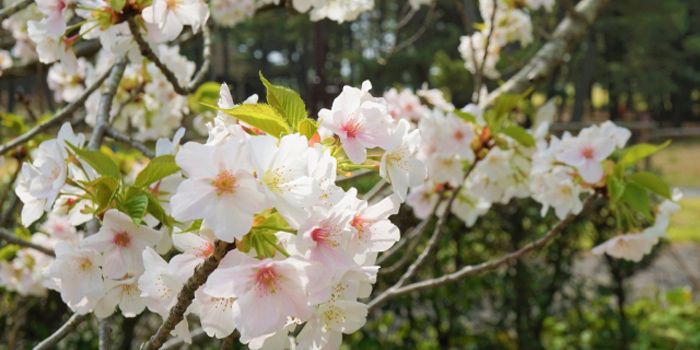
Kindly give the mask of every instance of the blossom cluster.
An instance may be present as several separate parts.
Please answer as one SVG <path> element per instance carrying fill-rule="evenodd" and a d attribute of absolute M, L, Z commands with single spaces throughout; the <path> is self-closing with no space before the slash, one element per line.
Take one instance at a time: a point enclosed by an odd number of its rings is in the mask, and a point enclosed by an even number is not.
<path fill-rule="evenodd" d="M 566 131 L 561 138 L 548 134 L 556 109 L 553 99 L 539 107 L 533 118 L 531 130 L 507 127 L 496 134 L 494 124 L 487 119 L 493 117 L 492 111 L 484 111 L 472 104 L 458 110 L 445 101 L 439 90 L 428 90 L 425 86 L 415 94 L 409 89 L 391 89 L 385 95 L 392 118 L 410 121 L 410 129 L 418 129 L 422 139 L 417 149 L 417 158 L 425 163 L 428 171 L 426 181 L 416 186 L 411 186 L 407 201 L 417 218 L 429 218 L 431 214 L 444 212 L 446 206 L 443 200 L 450 192 L 459 189 L 450 211 L 469 227 L 495 203 L 506 203 L 515 198 L 530 198 L 542 204 L 541 215 L 546 215 L 551 208 L 560 220 L 582 212 L 584 198 L 601 191 L 607 192 L 609 184 L 630 181 L 628 194 L 640 185 L 647 188 L 666 187 L 652 174 L 644 172 L 622 179 L 625 170 L 613 160 L 624 152 L 632 132 L 609 121 L 582 129 L 576 136 Z M 679 210 L 679 194 L 661 191 L 658 195 L 668 198 L 654 210 L 654 224 L 643 229 L 639 223 L 627 228 L 629 233 L 617 236 L 594 249 L 595 254 L 607 253 L 615 257 L 638 261 L 663 237 L 671 215 Z M 616 210 L 627 210 L 628 204 L 613 204 Z"/>
<path fill-rule="evenodd" d="M 309 138 L 299 133 L 274 136 L 253 121 L 249 123 L 226 114 L 249 108 L 265 108 L 254 98 L 235 106 L 225 83 L 221 88 L 220 112 L 208 126 L 209 136 L 205 143 L 194 142 L 178 145 L 185 129 L 180 130 L 173 140 L 159 139 L 153 164 L 172 161 L 174 170 L 155 180 L 148 178 L 157 166 L 135 167 L 134 174 L 116 182 L 104 162 L 92 151 L 82 150 L 85 136 L 74 133 L 66 122 L 55 139 L 44 141 L 32 155 L 33 163 L 24 163 L 16 191 L 23 202 L 22 223 L 28 227 L 49 211 L 49 221 L 41 227 L 57 236 L 46 247 L 55 250 L 56 260 L 45 257 L 30 267 L 22 254 L 2 267 L 4 284 L 35 294 L 45 293 L 44 287 L 59 291 L 64 302 L 76 313 L 92 313 L 105 318 L 118 308 L 126 318 L 140 314 L 145 308 L 166 318 L 176 301 L 177 294 L 200 263 L 212 253 L 218 241 L 235 244 L 197 293 L 187 313 L 198 315 L 204 330 L 212 337 L 224 338 L 236 330 L 251 348 L 289 346 L 287 334 L 300 324 L 306 323 L 297 340 L 301 348 L 339 348 L 343 333 L 352 333 L 364 324 L 368 307 L 357 299 L 369 296 L 379 268 L 375 263 L 378 253 L 388 250 L 400 237 L 399 229 L 387 218 L 396 214 L 409 186 L 424 181 L 426 167 L 414 156 L 421 139 L 417 130 L 409 131 L 409 121 L 391 119 L 385 99 L 369 95 L 370 83 L 366 82 L 361 89 L 346 87 L 329 110 L 321 110 L 322 122 L 338 132 L 322 142 L 319 135 Z M 354 188 L 346 191 L 336 185 L 337 173 L 367 167 L 379 170 L 396 191 L 373 204 L 361 199 Z M 168 217 L 130 204 L 140 197 L 154 198 Z M 84 236 L 75 229 L 95 216 L 102 222 L 99 231 Z M 186 319 L 175 327 L 174 334 L 189 340 L 189 328 Z M 367 156 L 377 146 L 380 139 L 385 153 Z M 168 260 L 164 260 L 173 245 L 181 252 Z M 100 193 L 105 185 L 112 194 L 104 202 Z M 39 242 L 44 235 L 38 232 L 33 239 Z M 177 224 L 170 230 L 170 215 Z M 374 165 L 360 164 L 367 160 Z"/>
<path fill-rule="evenodd" d="M 30 239 L 56 253 L 55 259 L 24 250 L 0 266 L 0 283 L 25 295 L 43 295 L 46 287 L 59 291 L 64 302 L 75 312 L 106 317 L 117 311 L 132 318 L 147 309 L 166 318 L 178 301 L 177 297 L 201 264 L 224 244 L 229 244 L 220 263 L 197 291 L 185 314 L 197 315 L 204 331 L 211 337 L 224 338 L 238 330 L 241 342 L 253 349 L 290 349 L 290 333 L 299 333 L 294 340 L 301 349 L 339 349 L 343 334 L 355 332 L 366 322 L 367 306 L 358 300 L 369 296 L 378 271 L 377 257 L 400 240 L 400 230 L 389 219 L 405 201 L 419 218 L 427 219 L 448 209 L 470 227 L 495 204 L 530 197 L 543 205 L 542 216 L 552 208 L 560 219 L 582 212 L 583 196 L 606 195 L 612 208 L 631 218 L 620 227 L 628 232 L 596 247 L 593 252 L 638 261 L 664 236 L 670 215 L 678 210 L 678 198 L 657 183 L 652 173 L 628 173 L 627 168 L 663 146 L 637 145 L 635 151 L 626 146 L 631 132 L 610 122 L 585 128 L 575 136 L 566 132 L 562 137 L 547 136 L 556 108 L 551 100 L 537 110 L 530 130 L 519 126 L 509 114 L 524 113 L 516 108 L 525 95 L 501 96 L 495 108 L 484 110 L 472 104 L 457 110 L 440 91 L 423 86 L 415 95 L 410 89 L 390 90 L 382 97 L 373 97 L 368 80 L 359 88 L 345 86 L 330 108 L 319 111 L 318 122 L 308 118 L 301 98 L 291 90 L 275 86 L 262 77 L 269 103 L 259 103 L 256 94 L 236 105 L 226 84 L 221 84 L 218 105 L 209 107 L 217 114 L 207 125 L 207 141 L 179 144 L 186 131 L 180 128 L 172 139 L 162 138 L 156 142 L 156 157 L 123 177 L 119 165 L 103 152 L 84 149 L 85 135 L 74 133 L 69 123 L 64 124 L 55 139 L 44 141 L 31 153 L 31 161 L 23 164 L 15 192 L 24 204 L 21 221 L 28 228 L 48 212 L 48 219 Z M 376 171 L 392 188 L 375 202 L 364 201 L 355 188 L 346 190 L 337 185 L 338 175 L 350 176 L 355 170 Z M 642 207 L 633 199 L 648 198 L 647 189 L 667 199 L 657 207 Z M 184 318 L 174 329 L 172 334 L 190 341 L 188 318 Z M 124 84 L 142 84 L 137 75 L 128 73 Z M 644 229 L 633 213 L 646 216 L 652 224 Z M 148 67 L 134 65 L 127 69 L 147 71 Z"/>
<path fill-rule="evenodd" d="M 480 69 L 487 78 L 496 79 L 501 77 L 496 66 L 500 59 L 500 54 L 503 48 L 510 43 L 519 42 L 522 47 L 529 45 L 533 40 L 533 26 L 531 21 L 530 12 L 540 9 L 551 12 L 554 4 L 554 0 L 528 0 L 521 2 L 502 0 L 481 0 L 479 4 L 479 9 L 484 22 L 483 26 L 470 35 L 463 36 L 458 49 L 465 63 L 465 67 L 472 73 L 477 73 Z"/>

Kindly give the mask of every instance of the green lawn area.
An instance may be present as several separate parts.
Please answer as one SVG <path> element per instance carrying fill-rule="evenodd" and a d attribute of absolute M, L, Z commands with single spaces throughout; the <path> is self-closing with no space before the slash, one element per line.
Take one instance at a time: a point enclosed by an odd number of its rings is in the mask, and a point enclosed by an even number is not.
<path fill-rule="evenodd" d="M 700 187 L 700 148 L 700 143 L 694 142 L 675 142 L 651 157 L 651 165 L 654 171 L 659 171 L 670 184 L 675 187 Z"/>
<path fill-rule="evenodd" d="M 671 238 L 671 240 L 675 242 L 700 241 L 700 198 L 688 198 L 680 201 L 682 208 L 679 212 L 671 217 L 671 222 L 667 231 Z"/>

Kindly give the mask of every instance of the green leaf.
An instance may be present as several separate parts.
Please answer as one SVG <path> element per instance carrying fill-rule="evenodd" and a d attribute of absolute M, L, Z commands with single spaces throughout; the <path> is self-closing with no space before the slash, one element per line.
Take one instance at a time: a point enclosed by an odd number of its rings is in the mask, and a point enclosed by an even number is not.
<path fill-rule="evenodd" d="M 184 230 L 183 229 L 182 233 L 195 232 L 199 231 L 201 228 L 201 227 L 203 220 L 201 219 L 196 219 L 198 220 L 194 220 L 190 226 Z"/>
<path fill-rule="evenodd" d="M 259 74 L 261 79 L 267 90 L 267 103 L 278 111 L 285 119 L 292 130 L 301 131 L 298 127 L 303 120 L 307 119 L 307 114 L 305 105 L 299 94 L 293 90 L 282 86 L 272 85 L 260 72 Z"/>
<path fill-rule="evenodd" d="M 644 188 L 665 198 L 671 199 L 671 191 L 668 185 L 660 178 L 657 175 L 650 172 L 638 172 L 629 176 L 630 181 L 639 185 Z"/>
<path fill-rule="evenodd" d="M 140 224 L 147 210 L 149 203 L 149 198 L 145 193 L 141 193 L 128 199 L 124 205 L 124 209 L 126 212 L 132 219 L 135 224 L 138 225 Z"/>
<path fill-rule="evenodd" d="M 614 176 L 608 174 L 606 182 L 608 194 L 610 198 L 610 202 L 614 204 L 620 200 L 625 190 L 625 185 L 621 180 Z"/>
<path fill-rule="evenodd" d="M 164 155 L 153 158 L 148 165 L 137 175 L 133 187 L 142 188 L 147 186 L 179 171 L 180 167 L 176 164 L 174 155 Z"/>
<path fill-rule="evenodd" d="M 238 119 L 274 137 L 278 138 L 286 134 L 290 133 L 290 127 L 276 109 L 269 105 L 265 104 L 245 104 L 229 109 L 223 109 L 216 107 L 215 108 L 228 115 Z"/>
<path fill-rule="evenodd" d="M 629 167 L 634 165 L 643 159 L 655 153 L 669 145 L 671 141 L 669 140 L 664 143 L 660 145 L 655 145 L 643 143 L 635 145 L 626 149 L 623 153 L 618 163 L 618 167 L 625 169 Z"/>
<path fill-rule="evenodd" d="M 114 178 L 108 177 L 101 177 L 92 182 L 91 186 L 95 187 L 95 191 L 93 201 L 97 204 L 97 208 L 94 213 L 96 215 L 106 210 L 111 203 L 115 196 L 118 190 L 118 182 Z"/>
<path fill-rule="evenodd" d="M 144 191 L 143 193 L 148 197 L 148 201 L 147 212 L 157 219 L 162 224 L 170 228 L 173 224 L 172 218 L 167 214 L 159 201 L 148 192 Z"/>
<path fill-rule="evenodd" d="M 220 97 L 221 84 L 214 82 L 206 82 L 198 87 L 194 94 L 190 95 L 188 102 L 194 113 L 200 114 L 207 110 L 217 110 L 207 105 L 216 105 Z"/>
<path fill-rule="evenodd" d="M 488 124 L 495 130 L 499 130 L 503 122 L 511 111 L 516 108 L 519 103 L 527 96 L 529 95 L 532 90 L 532 87 L 526 91 L 520 94 L 501 94 L 494 103 L 495 118 L 494 118 L 492 123 Z"/>
<path fill-rule="evenodd" d="M 121 176 L 117 163 L 109 156 L 99 151 L 76 148 L 73 144 L 67 143 L 70 148 L 83 160 L 91 166 L 97 172 L 102 175 L 111 177 L 120 180 Z"/>
<path fill-rule="evenodd" d="M 476 123 L 476 117 L 473 115 L 469 113 L 459 110 L 455 110 L 451 112 L 453 113 L 460 118 L 468 122 L 475 123 Z"/>
<path fill-rule="evenodd" d="M 624 190 L 623 197 L 624 201 L 633 209 L 641 213 L 646 217 L 650 219 L 652 218 L 651 213 L 651 209 L 650 200 L 648 195 L 644 188 L 634 183 L 627 183 Z"/>
<path fill-rule="evenodd" d="M 311 119 L 305 119 L 300 122 L 297 130 L 309 140 L 313 137 L 318 127 L 318 123 L 315 121 Z"/>
<path fill-rule="evenodd" d="M 121 12 L 124 7 L 126 3 L 126 0 L 109 0 L 109 2 L 110 8 L 117 12 Z"/>
<path fill-rule="evenodd" d="M 525 147 L 534 147 L 536 143 L 535 139 L 531 134 L 527 132 L 527 130 L 519 126 L 515 125 L 511 125 L 503 129 L 502 133 L 512 138 Z"/>

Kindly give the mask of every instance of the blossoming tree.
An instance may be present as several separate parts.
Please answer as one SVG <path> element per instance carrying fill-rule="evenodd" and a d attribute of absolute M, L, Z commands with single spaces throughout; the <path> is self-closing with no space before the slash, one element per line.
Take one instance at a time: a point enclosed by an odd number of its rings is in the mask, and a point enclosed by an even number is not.
<path fill-rule="evenodd" d="M 193 332 L 231 342 L 236 338 L 252 349 L 339 349 L 343 335 L 360 330 L 369 314 L 394 297 L 436 287 L 494 269 L 552 241 L 563 228 L 596 201 L 616 212 L 619 235 L 592 251 L 638 262 L 665 234 L 670 215 L 678 210 L 678 196 L 652 173 L 635 171 L 635 164 L 666 145 L 627 144 L 631 132 L 608 121 L 559 138 L 548 134 L 555 108 L 551 100 L 529 115 L 517 107 L 535 86 L 549 75 L 606 4 L 606 0 L 582 0 L 551 35 L 551 39 L 522 70 L 493 92 L 486 91 L 483 79 L 498 79 L 499 52 L 511 42 L 526 46 L 532 41 L 531 11 L 551 11 L 554 1 L 479 1 L 483 22 L 473 34 L 464 36 L 458 49 L 476 80 L 474 104 L 454 106 L 436 89 L 389 91 L 380 97 L 367 80 L 360 88 L 345 86 L 329 107 L 311 116 L 298 93 L 260 77 L 267 91 L 264 103 L 256 95 L 237 103 L 226 84 L 216 85 L 218 104 L 204 99 L 205 111 L 195 119 L 192 134 L 183 145 L 182 119 L 188 112 L 188 96 L 200 96 L 210 64 L 212 23 L 229 27 L 269 8 L 284 5 L 315 20 L 351 21 L 374 7 L 372 0 L 213 0 L 208 3 L 200 0 L 38 0 L 19 0 L 0 11 L 17 42 L 12 52 L 0 51 L 0 70 L 37 59 L 52 65 L 47 78 L 57 100 L 67 102 L 63 110 L 0 146 L 0 155 L 23 151 L 25 161 L 18 165 L 14 191 L 23 204 L 15 232 L 2 228 L 0 238 L 14 245 L 11 259 L 0 264 L 0 284 L 20 294 L 41 297 L 52 288 L 73 313 L 66 324 L 34 348 L 49 349 L 92 313 L 100 320 L 100 347 L 108 348 L 109 319 L 115 312 L 131 318 L 148 311 L 162 316 L 162 325 L 140 348 L 153 349 L 174 347 L 178 341 L 193 342 Z M 542 205 L 542 216 L 552 209 L 561 221 L 539 239 L 493 261 L 470 265 L 431 279 L 415 280 L 416 273 L 435 250 L 445 223 L 452 214 L 464 222 L 466 231 L 495 204 L 529 196 Z M 114 160 L 119 157 L 101 147 L 107 138 L 139 150 L 149 163 L 127 169 Z M 204 62 L 199 68 L 179 53 L 178 41 L 189 35 L 204 36 Z M 403 254 L 404 258 L 389 268 L 404 271 L 397 282 L 386 290 L 372 290 L 382 265 Z M 389 219 L 405 204 L 423 222 L 404 233 Z M 338 186 L 370 172 L 382 178 L 368 194 Z M 96 38 L 102 47 L 93 62 L 75 55 L 78 43 Z M 83 108 L 90 137 L 74 131 L 67 118 Z M 415 260 L 408 261 L 411 251 L 435 220 L 431 236 Z M 407 8 L 433 7 L 436 1 L 411 0 Z M 526 129 L 515 121 L 514 114 L 530 118 L 532 127 Z M 60 125 L 57 135 L 38 138 Z M 147 140 L 157 140 L 154 152 L 147 145 Z"/>

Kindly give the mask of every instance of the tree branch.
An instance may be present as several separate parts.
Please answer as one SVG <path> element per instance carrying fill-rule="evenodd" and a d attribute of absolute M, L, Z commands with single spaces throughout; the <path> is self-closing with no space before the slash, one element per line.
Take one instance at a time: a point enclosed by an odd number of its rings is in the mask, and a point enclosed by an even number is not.
<path fill-rule="evenodd" d="M 76 329 L 78 325 L 86 319 L 86 315 L 73 314 L 66 323 L 62 325 L 59 329 L 43 341 L 33 348 L 33 350 L 46 350 L 53 349 L 58 343 L 61 340 Z"/>
<path fill-rule="evenodd" d="M 105 135 L 109 136 L 115 140 L 120 142 L 125 143 L 138 150 L 144 155 L 149 158 L 153 158 L 157 155 L 142 143 L 132 138 L 117 131 L 110 127 L 105 130 Z"/>
<path fill-rule="evenodd" d="M 110 71 L 109 79 L 101 97 L 98 110 L 97 121 L 90 139 L 86 148 L 88 149 L 95 150 L 99 149 L 104 137 L 106 131 L 109 126 L 109 120 L 112 104 L 125 70 L 128 60 L 123 56 L 117 59 L 117 61 Z"/>
<path fill-rule="evenodd" d="M 19 245 L 25 247 L 34 249 L 43 253 L 50 256 L 55 257 L 55 252 L 52 250 L 29 241 L 19 238 L 3 227 L 0 227 L 0 238 L 6 241 L 11 244 Z"/>
<path fill-rule="evenodd" d="M 486 99 L 478 105 L 483 109 L 488 107 L 503 93 L 515 94 L 524 92 L 531 87 L 536 87 L 545 81 L 563 62 L 565 54 L 571 52 L 584 34 L 603 9 L 611 0 L 582 0 L 575 8 L 576 12 L 584 17 L 587 21 L 576 20 L 568 16 L 561 21 L 552 35 L 552 40 L 542 47 L 527 65 L 497 89 L 491 92 Z"/>
<path fill-rule="evenodd" d="M 20 0 L 0 10 L 0 22 L 4 21 L 7 18 L 29 6 L 29 5 L 35 1 L 32 0 Z"/>
<path fill-rule="evenodd" d="M 203 56 L 203 63 L 200 69 L 190 83 L 185 86 L 180 85 L 179 81 L 173 72 L 163 63 L 152 49 L 150 45 L 143 37 L 140 32 L 139 26 L 136 22 L 134 17 L 130 17 L 128 21 L 129 28 L 135 41 L 139 47 L 142 55 L 154 63 L 160 70 L 171 84 L 176 92 L 181 95 L 187 95 L 195 91 L 198 86 L 203 82 L 209 70 L 211 62 L 211 35 L 209 27 L 206 24 L 202 25 L 202 32 L 204 41 Z"/>
<path fill-rule="evenodd" d="M 96 81 L 74 102 L 67 105 L 47 121 L 37 125 L 32 129 L 2 146 L 0 146 L 0 155 L 1 155 L 18 146 L 30 140 L 38 134 L 62 122 L 80 107 L 83 106 L 88 97 L 101 86 L 102 83 L 106 80 L 111 71 L 107 71 Z"/>
<path fill-rule="evenodd" d="M 394 272 L 405 265 L 411 255 L 416 249 L 424 232 L 426 232 L 428 224 L 435 214 L 437 209 L 444 199 L 441 197 L 435 205 L 429 216 L 423 220 L 407 235 L 407 239 L 400 242 L 389 251 L 378 258 L 376 264 L 379 265 L 398 251 L 403 251 L 404 253 L 398 262 L 386 268 L 382 268 L 377 272 L 380 274 L 389 274 Z M 410 246 L 405 250 L 401 249 L 400 243 L 403 242 L 404 246 L 408 240 L 412 240 Z"/>
<path fill-rule="evenodd" d="M 181 348 L 185 344 L 184 340 L 179 338 L 174 338 L 164 343 L 161 350 L 175 350 Z M 206 339 L 210 339 L 206 333 L 201 327 L 191 332 L 192 344 L 197 343 Z"/>
<path fill-rule="evenodd" d="M 185 312 L 192 302 L 195 296 L 195 293 L 200 286 L 205 283 L 208 277 L 218 266 L 221 260 L 229 250 L 235 248 L 235 243 L 229 243 L 221 241 L 217 241 L 213 252 L 207 259 L 196 267 L 194 273 L 183 286 L 177 297 L 177 303 L 170 310 L 169 314 L 157 331 L 149 340 L 141 345 L 141 350 L 153 350 L 160 349 L 171 331 L 183 320 Z"/>
<path fill-rule="evenodd" d="M 368 312 L 370 312 L 388 300 L 411 292 L 438 287 L 453 282 L 460 280 L 466 277 L 493 270 L 513 260 L 518 259 L 533 250 L 538 249 L 546 245 L 565 227 L 579 215 L 569 214 L 566 218 L 558 223 L 547 232 L 545 236 L 527 245 L 512 253 L 505 255 L 498 259 L 476 265 L 468 265 L 453 273 L 447 274 L 440 277 L 414 283 L 398 288 L 392 287 L 368 303 Z M 585 199 L 582 212 L 588 209 L 597 195 L 593 194 Z"/>

